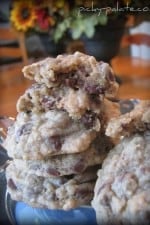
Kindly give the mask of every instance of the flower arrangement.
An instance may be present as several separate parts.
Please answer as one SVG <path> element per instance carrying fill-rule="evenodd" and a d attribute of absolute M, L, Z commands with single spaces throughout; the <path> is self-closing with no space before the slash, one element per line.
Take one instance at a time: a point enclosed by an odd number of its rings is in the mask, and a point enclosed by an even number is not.
<path fill-rule="evenodd" d="M 65 34 L 69 31 L 73 39 L 77 39 L 81 37 L 82 34 L 84 34 L 89 38 L 93 37 L 97 25 L 106 25 L 110 19 L 119 19 L 120 16 L 124 16 L 127 14 L 137 14 L 138 10 L 145 10 L 150 11 L 149 5 L 147 0 L 138 0 L 140 1 L 132 0 L 108 0 L 104 1 L 94 0 L 56 0 L 32 0 L 28 1 L 24 0 L 13 0 L 13 4 L 10 13 L 10 20 L 15 28 L 20 31 L 27 32 L 33 30 L 40 32 L 48 32 L 53 38 L 55 42 L 57 42 L 64 37 Z"/>
<path fill-rule="evenodd" d="M 10 12 L 10 21 L 16 30 L 24 32 L 27 32 L 32 30 L 40 32 L 48 32 L 56 26 L 58 21 L 62 18 L 64 13 L 67 11 L 67 7 L 64 0 L 48 1 L 50 0 L 32 0 L 28 1 L 24 0 L 13 0 L 13 1 Z"/>

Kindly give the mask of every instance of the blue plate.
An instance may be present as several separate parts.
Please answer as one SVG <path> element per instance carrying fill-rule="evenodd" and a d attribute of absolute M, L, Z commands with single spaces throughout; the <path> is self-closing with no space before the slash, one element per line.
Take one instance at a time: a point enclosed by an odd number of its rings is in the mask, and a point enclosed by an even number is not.
<path fill-rule="evenodd" d="M 10 220 L 13 225 L 65 225 L 78 225 L 76 224 L 83 225 L 97 225 L 95 212 L 93 208 L 89 206 L 84 206 L 73 209 L 67 211 L 63 210 L 54 210 L 35 208 L 31 207 L 25 203 L 23 202 L 16 202 L 11 200 L 10 196 L 7 192 L 6 195 L 6 200 L 5 202 L 6 206 L 6 210 Z"/>

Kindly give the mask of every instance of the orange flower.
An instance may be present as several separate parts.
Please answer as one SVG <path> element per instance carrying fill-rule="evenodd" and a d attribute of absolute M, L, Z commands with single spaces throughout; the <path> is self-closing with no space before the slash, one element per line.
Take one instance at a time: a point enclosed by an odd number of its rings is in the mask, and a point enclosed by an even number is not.
<path fill-rule="evenodd" d="M 18 1 L 14 2 L 14 3 L 12 11 L 11 9 L 10 20 L 14 26 L 17 30 L 25 32 L 29 29 L 34 27 L 35 23 L 36 15 L 32 1 Z"/>

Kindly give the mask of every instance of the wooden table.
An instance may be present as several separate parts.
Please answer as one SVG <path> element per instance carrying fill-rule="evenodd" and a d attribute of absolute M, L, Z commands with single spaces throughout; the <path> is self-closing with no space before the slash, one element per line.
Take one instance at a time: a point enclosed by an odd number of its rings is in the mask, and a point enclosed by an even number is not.
<path fill-rule="evenodd" d="M 143 99 L 150 99 L 150 76 L 149 72 L 150 70 L 150 66 L 149 62 L 146 63 L 141 61 L 135 60 L 132 61 L 127 57 L 123 59 L 120 55 L 120 57 L 115 57 L 112 61 L 112 66 L 115 73 L 116 74 L 121 78 L 122 82 L 119 89 L 118 96 L 116 97 L 123 99 L 136 99 L 134 98 Z M 32 82 L 22 79 L 22 82 L 21 79 L 18 83 L 11 85 L 1 86 L 1 83 L 0 86 L 0 115 L 5 115 L 14 117 L 17 114 L 16 109 L 16 103 L 19 96 L 23 94 L 26 88 L 30 86 Z M 7 70 L 6 68 L 6 72 L 7 74 Z"/>
<path fill-rule="evenodd" d="M 3 115 L 14 117 L 15 117 L 17 113 L 16 108 L 16 103 L 19 97 L 24 93 L 25 89 L 31 85 L 31 82 L 26 81 L 25 83 L 24 79 L 22 82 L 18 82 L 17 84 L 14 84 L 10 86 L 4 86 L 0 87 L 0 116 Z"/>
<path fill-rule="evenodd" d="M 113 58 L 111 62 L 112 67 L 113 67 L 115 73 L 119 75 L 120 73 L 120 75 L 123 79 L 128 80 L 140 79 L 149 78 L 150 80 L 150 60 L 146 60 L 138 58 L 132 58 L 129 56 L 118 56 L 114 58 Z"/>
<path fill-rule="evenodd" d="M 122 56 L 116 56 L 111 62 L 112 67 L 116 75 L 122 80 L 122 84 L 120 86 L 118 93 L 118 98 L 125 99 L 137 98 L 140 99 L 150 99 L 150 60 L 144 60 L 136 58 L 132 58 L 127 56 L 126 57 Z"/>

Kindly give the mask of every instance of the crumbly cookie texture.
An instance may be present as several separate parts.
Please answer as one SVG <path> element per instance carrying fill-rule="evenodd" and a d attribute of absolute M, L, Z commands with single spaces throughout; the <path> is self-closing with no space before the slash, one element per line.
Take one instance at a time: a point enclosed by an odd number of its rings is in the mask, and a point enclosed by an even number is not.
<path fill-rule="evenodd" d="M 66 210 L 74 208 L 85 204 L 89 205 L 91 200 L 93 196 L 93 192 L 96 176 L 97 167 L 90 168 L 82 174 L 66 176 L 59 177 L 53 178 L 46 178 L 41 176 L 37 176 L 34 174 L 29 174 L 27 170 L 22 170 L 16 169 L 15 165 L 12 162 L 7 168 L 6 172 L 7 178 L 7 189 L 10 194 L 12 199 L 19 201 L 23 201 L 30 205 L 34 207 L 42 208 L 57 209 L 62 209 Z"/>
<path fill-rule="evenodd" d="M 17 119 L 13 126 L 8 130 L 8 134 L 6 139 L 4 145 L 8 151 L 8 155 L 13 158 L 32 159 L 43 159 L 47 158 L 52 155 L 69 154 L 80 152 L 87 150 L 92 142 L 96 137 L 97 132 L 92 129 L 86 129 L 84 125 L 80 122 L 76 122 L 70 118 L 66 112 L 62 111 L 52 110 L 46 113 L 36 114 L 30 114 L 22 113 L 18 114 Z M 98 122 L 98 128 L 100 125 Z"/>
<path fill-rule="evenodd" d="M 146 131 L 142 134 L 134 134 L 129 137 L 125 137 L 108 155 L 104 161 L 102 168 L 98 172 L 98 178 L 96 182 L 95 189 L 94 199 L 92 201 L 92 205 L 96 211 L 96 215 L 98 224 L 129 225 L 127 224 L 138 225 L 149 225 L 150 205 L 150 131 Z"/>
<path fill-rule="evenodd" d="M 135 107 L 131 112 L 121 115 L 120 117 L 112 118 L 109 123 L 106 130 L 106 135 L 111 136 L 109 137 L 117 138 L 123 136 L 129 136 L 131 133 L 142 132 L 146 130 L 150 130 L 150 100 L 141 100 Z"/>
<path fill-rule="evenodd" d="M 98 95 L 102 94 L 110 97 L 115 95 L 118 88 L 118 86 L 115 80 L 115 77 L 110 66 L 106 63 L 102 62 L 97 62 L 95 58 L 91 56 L 78 52 L 73 53 L 75 54 L 63 55 L 59 55 L 55 58 L 47 58 L 43 60 L 24 67 L 23 70 L 24 76 L 32 80 L 34 79 L 37 83 L 42 83 L 46 84 L 48 88 L 63 85 L 68 86 L 74 89 L 74 90 L 81 89 L 91 95 Z"/>
<path fill-rule="evenodd" d="M 121 115 L 120 104 L 116 102 L 113 102 L 109 100 L 106 97 L 105 99 L 104 97 L 103 102 L 101 105 L 101 115 L 100 113 L 101 119 L 101 127 L 104 131 L 105 133 L 107 128 L 108 126 L 108 125 L 112 119 L 112 118 L 115 119 L 116 119 Z"/>
<path fill-rule="evenodd" d="M 97 62 L 95 58 L 76 51 L 73 55 L 60 55 L 55 58 L 49 58 L 25 67 L 23 69 L 24 76 L 37 82 L 25 91 L 25 93 L 19 99 L 17 103 L 17 108 L 18 114 L 14 123 L 9 129 L 4 144 L 9 156 L 13 158 L 12 163 L 7 167 L 6 174 L 8 191 L 11 195 L 12 199 L 19 201 L 23 201 L 34 207 L 40 207 L 52 209 L 69 209 L 84 205 L 89 205 L 93 197 L 97 170 L 109 151 L 112 147 L 112 142 L 105 134 L 105 129 L 110 119 L 120 113 L 118 105 L 106 99 L 113 99 L 117 93 L 118 86 L 111 68 L 107 63 L 102 62 Z"/>
<path fill-rule="evenodd" d="M 100 165 L 108 153 L 110 149 L 112 149 L 113 145 L 112 141 L 107 137 L 103 135 L 103 137 L 101 134 L 100 139 L 98 136 L 94 141 L 89 148 L 89 149 L 83 152 L 71 154 L 64 154 L 50 157 L 49 159 L 45 160 L 27 160 L 15 159 L 13 160 L 15 165 L 17 169 L 22 170 L 28 170 L 29 175 L 30 174 L 34 174 L 38 176 L 49 177 L 55 177 L 73 174 L 78 174 L 84 172 L 89 166 Z"/>
<path fill-rule="evenodd" d="M 83 118 L 84 115 L 85 117 L 89 113 L 94 116 L 99 116 L 102 111 L 102 107 L 107 110 L 105 110 L 106 115 L 110 114 L 109 118 L 111 118 L 112 114 L 112 109 L 113 111 L 113 116 L 118 116 L 120 111 L 119 106 L 119 104 L 108 100 L 106 98 L 87 95 L 84 91 L 80 90 L 74 90 L 68 87 L 62 87 L 61 89 L 57 87 L 51 88 L 47 88 L 45 84 L 39 84 L 35 83 L 25 91 L 25 93 L 18 99 L 17 104 L 17 111 L 19 112 L 34 113 L 47 112 L 47 111 L 56 109 L 61 110 L 65 110 L 72 118 L 77 119 Z"/>
<path fill-rule="evenodd" d="M 56 109 L 65 110 L 69 115 L 70 116 L 75 119 L 79 119 L 85 115 L 89 112 L 93 113 L 93 115 L 96 114 L 100 114 L 101 108 L 101 103 L 103 100 L 102 94 L 101 96 L 91 95 L 87 94 L 84 90 L 81 89 L 75 90 L 69 87 L 61 86 L 63 87 L 57 87 L 49 88 L 44 84 L 39 84 L 35 83 L 25 91 L 25 93 L 21 96 L 17 102 L 17 111 L 20 112 L 24 112 L 28 113 L 31 112 L 33 113 L 46 112 L 50 110 Z"/>
<path fill-rule="evenodd" d="M 8 132 L 7 137 L 4 143 L 5 148 L 8 149 L 8 155 L 13 158 L 23 159 L 27 160 L 30 159 L 35 160 L 39 160 L 47 158 L 53 155 L 68 154 L 82 152 L 88 149 L 91 144 L 98 135 L 101 140 L 100 134 L 102 129 L 104 131 L 104 124 L 107 124 L 111 118 L 116 116 L 120 114 L 119 108 L 117 104 L 105 99 L 101 105 L 101 112 L 99 116 L 94 115 L 89 112 L 87 112 L 84 116 L 77 120 L 73 119 L 69 117 L 67 112 L 60 110 L 50 110 L 46 112 L 36 113 L 27 113 L 21 112 L 19 113 L 13 126 L 9 128 Z"/>

